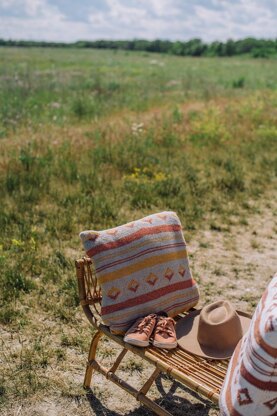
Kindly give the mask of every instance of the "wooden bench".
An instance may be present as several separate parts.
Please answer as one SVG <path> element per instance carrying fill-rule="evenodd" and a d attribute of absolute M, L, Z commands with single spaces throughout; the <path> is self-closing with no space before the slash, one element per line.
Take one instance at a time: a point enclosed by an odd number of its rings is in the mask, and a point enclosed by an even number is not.
<path fill-rule="evenodd" d="M 218 403 L 219 395 L 226 373 L 228 365 L 228 360 L 210 360 L 201 358 L 186 352 L 179 347 L 170 351 L 150 346 L 146 348 L 138 348 L 124 342 L 122 336 L 112 334 L 107 326 L 102 323 L 100 310 L 101 304 L 101 290 L 97 284 L 97 280 L 93 272 L 92 264 L 90 258 L 84 258 L 76 261 L 76 270 L 80 301 L 85 314 L 89 321 L 96 330 L 91 342 L 84 382 L 84 387 L 89 389 L 91 382 L 93 371 L 97 371 L 126 391 L 158 415 L 172 415 L 170 413 L 147 397 L 147 392 L 160 373 L 166 373 L 192 390 L 204 396 L 213 402 Z M 155 367 L 155 370 L 139 391 L 115 374 L 122 360 L 129 351 L 144 359 Z M 122 347 L 122 350 L 110 368 L 105 368 L 96 358 L 96 354 L 99 340 L 104 334 Z M 179 320 L 183 315 L 179 315 L 174 319 Z"/>

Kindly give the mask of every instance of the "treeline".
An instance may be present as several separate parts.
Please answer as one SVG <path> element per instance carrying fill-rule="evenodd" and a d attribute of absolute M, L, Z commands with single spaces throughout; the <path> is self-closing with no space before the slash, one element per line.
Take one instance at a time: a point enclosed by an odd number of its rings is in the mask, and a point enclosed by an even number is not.
<path fill-rule="evenodd" d="M 106 40 L 84 41 L 78 41 L 74 43 L 52 42 L 13 40 L 8 40 L 0 39 L 0 46 L 19 47 L 48 47 L 84 48 L 105 49 L 135 51 L 140 51 L 166 53 L 182 56 L 218 56 L 222 57 L 247 54 L 257 58 L 265 58 L 273 55 L 277 55 L 277 39 L 273 40 L 263 39 L 248 38 L 235 41 L 231 39 L 224 42 L 215 41 L 211 43 L 205 43 L 200 39 L 193 39 L 185 42 L 179 41 L 159 40 L 159 39 L 151 41 L 139 39 L 129 40 Z"/>

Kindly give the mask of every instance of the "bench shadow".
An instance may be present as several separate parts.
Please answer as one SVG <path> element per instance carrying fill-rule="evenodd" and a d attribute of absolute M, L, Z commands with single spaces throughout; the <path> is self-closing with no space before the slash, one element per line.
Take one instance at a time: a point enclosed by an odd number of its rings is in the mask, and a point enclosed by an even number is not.
<path fill-rule="evenodd" d="M 207 416 L 210 410 L 216 406 L 209 401 L 201 397 L 201 396 L 187 388 L 183 385 L 175 380 L 172 380 L 172 384 L 168 392 L 165 392 L 163 387 L 162 380 L 168 377 L 164 375 L 160 375 L 155 381 L 156 387 L 161 396 L 153 401 L 175 416 L 180 416 L 185 414 L 197 416 Z M 94 411 L 97 416 L 120 416 L 123 414 L 108 408 L 94 395 L 93 391 L 90 387 L 87 391 L 86 397 L 92 410 Z M 140 407 L 134 410 L 125 413 L 125 416 L 151 416 L 155 414 L 144 405 L 140 403 Z M 191 397 L 197 399 L 199 403 L 193 403 L 189 400 L 177 394 L 176 389 L 180 389 Z"/>

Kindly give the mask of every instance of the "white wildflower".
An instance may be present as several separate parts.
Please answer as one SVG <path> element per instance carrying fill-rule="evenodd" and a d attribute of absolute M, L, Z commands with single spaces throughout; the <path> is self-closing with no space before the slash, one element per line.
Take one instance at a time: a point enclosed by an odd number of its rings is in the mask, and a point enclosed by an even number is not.
<path fill-rule="evenodd" d="M 133 123 L 131 127 L 132 132 L 134 135 L 138 135 L 142 133 L 143 131 L 144 124 L 142 123 Z"/>

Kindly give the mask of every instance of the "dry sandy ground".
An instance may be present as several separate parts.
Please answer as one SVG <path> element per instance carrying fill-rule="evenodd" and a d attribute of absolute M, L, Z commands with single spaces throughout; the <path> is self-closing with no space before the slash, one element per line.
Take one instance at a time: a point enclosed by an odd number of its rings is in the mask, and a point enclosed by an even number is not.
<path fill-rule="evenodd" d="M 215 217 L 213 229 L 207 224 L 207 228 L 197 233 L 189 242 L 189 249 L 191 264 L 195 279 L 200 283 L 202 304 L 214 300 L 225 298 L 229 298 L 237 308 L 253 312 L 256 305 L 265 287 L 277 269 L 277 255 L 276 251 L 277 235 L 277 194 L 270 193 L 259 204 L 259 208 L 253 203 L 254 210 L 249 210 L 249 217 L 234 216 L 227 224 L 217 224 Z M 57 416 L 102 415 L 112 416 L 125 415 L 130 416 L 149 415 L 153 414 L 141 405 L 133 398 L 97 373 L 93 379 L 92 391 L 86 395 L 82 394 L 71 396 L 52 392 L 46 397 L 42 395 L 31 401 L 11 404 L 10 409 L 4 412 L 2 416 Z M 175 415 L 182 415 L 213 416 L 218 414 L 218 408 L 195 394 L 191 395 L 188 390 L 178 383 L 172 381 L 166 377 L 161 377 L 151 389 L 149 395 Z M 145 379 L 145 374 L 150 374 L 153 370 L 145 363 L 131 355 L 127 355 L 122 369 L 118 371 L 118 375 L 123 374 L 125 379 L 136 386 L 140 386 Z M 72 367 L 68 372 L 68 383 L 82 383 L 85 365 L 85 359 L 78 362 L 72 362 Z M 101 354 L 105 364 L 109 362 L 111 355 L 114 351 L 114 347 L 108 340 L 104 340 L 102 345 Z"/>

